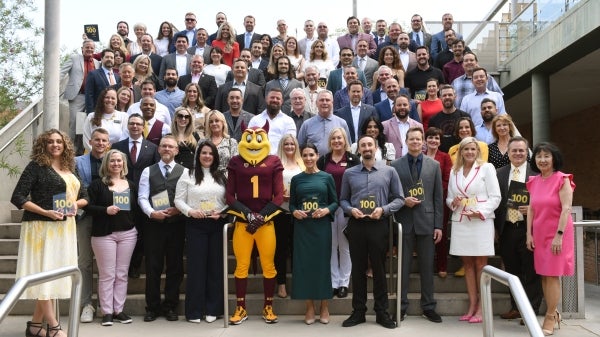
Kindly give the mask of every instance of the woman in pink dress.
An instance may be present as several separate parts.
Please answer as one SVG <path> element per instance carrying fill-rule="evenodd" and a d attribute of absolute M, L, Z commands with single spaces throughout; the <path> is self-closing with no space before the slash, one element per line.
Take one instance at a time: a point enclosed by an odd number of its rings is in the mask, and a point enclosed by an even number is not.
<path fill-rule="evenodd" d="M 527 219 L 527 247 L 534 252 L 534 266 L 537 274 L 541 275 L 544 297 L 547 304 L 547 309 L 542 328 L 544 335 L 552 335 L 557 322 L 560 329 L 560 314 L 557 309 L 560 296 L 560 276 L 573 275 L 574 271 L 574 232 L 571 214 L 573 192 L 575 187 L 572 174 L 567 174 L 559 171 L 563 163 L 562 155 L 557 147 L 550 143 L 540 143 L 533 150 L 531 169 L 541 174 L 530 178 L 526 185 L 530 195 L 530 202 Z"/>

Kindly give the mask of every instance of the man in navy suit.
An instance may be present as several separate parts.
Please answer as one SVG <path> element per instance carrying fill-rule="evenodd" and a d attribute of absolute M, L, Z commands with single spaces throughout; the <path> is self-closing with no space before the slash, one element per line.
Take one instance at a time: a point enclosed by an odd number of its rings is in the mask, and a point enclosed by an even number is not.
<path fill-rule="evenodd" d="M 369 42 L 369 56 L 374 56 L 377 46 L 374 40 L 373 35 L 359 32 L 360 22 L 358 18 L 354 16 L 352 16 L 347 19 L 347 23 L 348 33 L 342 36 L 338 37 L 338 43 L 340 50 L 345 47 L 349 48 L 354 51 L 356 51 L 356 45 L 360 39 L 364 39 Z"/>
<path fill-rule="evenodd" d="M 426 318 L 435 323 L 441 323 L 442 319 L 435 311 L 436 302 L 434 298 L 434 262 L 435 244 L 439 243 L 442 239 L 443 211 L 444 207 L 443 190 L 440 166 L 438 162 L 422 153 L 424 141 L 423 129 L 419 127 L 410 127 L 406 133 L 405 143 L 408 148 L 408 153 L 399 159 L 392 162 L 391 166 L 395 169 L 399 176 L 404 194 L 404 206 L 396 214 L 396 219 L 403 225 L 402 234 L 402 272 L 401 307 L 400 320 L 404 320 L 409 303 L 407 298 L 413 255 L 413 250 L 416 243 L 416 247 L 421 285 L 421 307 Z"/>
<path fill-rule="evenodd" d="M 135 60 L 138 56 L 143 54 L 148 56 L 150 59 L 153 72 L 158 75 L 160 71 L 161 61 L 162 63 L 162 57 L 157 54 L 152 52 L 153 44 L 153 37 L 149 34 L 144 34 L 140 39 L 142 51 L 140 54 L 133 55 L 131 58 L 131 63 L 133 64 Z"/>
<path fill-rule="evenodd" d="M 129 137 L 112 145 L 112 148 L 120 151 L 126 154 L 128 171 L 127 178 L 132 181 L 138 187 L 143 170 L 147 167 L 157 163 L 160 159 L 157 146 L 143 137 L 144 118 L 139 114 L 135 113 L 129 116 L 127 128 L 129 133 Z M 139 213 L 134 215 L 136 222 L 136 228 L 138 232 L 138 240 L 132 256 L 129 271 L 129 276 L 133 278 L 139 278 L 144 249 L 142 240 L 144 228 L 142 224 L 143 214 Z"/>
<path fill-rule="evenodd" d="M 409 34 L 410 39 L 415 42 L 417 46 L 427 46 L 431 50 L 432 35 L 424 31 L 422 25 L 423 21 L 422 17 L 418 14 L 414 14 L 411 19 L 411 26 L 412 30 Z"/>
<path fill-rule="evenodd" d="M 448 48 L 448 46 L 445 40 L 445 31 L 452 29 L 453 23 L 453 16 L 449 13 L 445 13 L 442 18 L 443 30 L 433 35 L 432 36 L 431 46 L 430 51 L 432 60 L 435 62 L 438 54 L 444 50 Z M 456 39 L 463 39 L 462 35 L 456 32 Z"/>
<path fill-rule="evenodd" d="M 253 69 L 257 69 L 263 72 L 266 71 L 269 64 L 269 60 L 268 57 L 262 57 L 263 53 L 263 46 L 260 40 L 254 40 L 251 44 L 251 48 L 250 50 L 251 54 L 250 67 Z"/>
<path fill-rule="evenodd" d="M 403 94 L 408 96 L 408 91 L 404 88 L 400 88 L 397 80 L 393 78 L 389 78 L 383 85 L 383 89 L 386 93 L 387 98 L 374 105 L 377 112 L 379 118 L 382 122 L 390 119 L 393 115 L 393 103 L 398 95 Z M 410 100 L 410 108 L 409 117 L 417 121 L 421 121 L 418 116 L 417 105 L 414 100 Z"/>
<path fill-rule="evenodd" d="M 114 52 L 110 49 L 104 49 L 101 53 L 101 67 L 89 73 L 86 79 L 85 90 L 85 105 L 87 113 L 93 112 L 95 109 L 98 97 L 101 91 L 108 86 L 114 85 L 121 81 L 118 74 L 114 74 L 112 69 L 114 65 Z"/>
<path fill-rule="evenodd" d="M 177 37 L 184 35 L 188 38 L 188 44 L 192 46 L 196 45 L 196 26 L 197 22 L 196 17 L 194 13 L 189 12 L 185 14 L 185 29 L 174 34 L 172 46 L 170 48 L 169 53 L 174 53 L 176 49 L 176 45 Z"/>
<path fill-rule="evenodd" d="M 351 143 L 355 143 L 361 135 L 362 124 L 370 117 L 373 116 L 378 117 L 374 107 L 370 105 L 362 103 L 363 91 L 363 84 L 359 81 L 352 81 L 347 85 L 350 104 L 334 112 L 334 114 L 345 120 L 349 130 Z"/>
<path fill-rule="evenodd" d="M 192 69 L 190 74 L 184 75 L 179 77 L 178 84 L 179 89 L 184 90 L 189 83 L 196 83 L 201 87 L 202 95 L 205 105 L 210 108 L 214 108 L 215 97 L 217 93 L 217 85 L 214 76 L 203 73 L 204 64 L 204 59 L 202 55 L 192 55 L 191 67 Z"/>
<path fill-rule="evenodd" d="M 221 111 L 225 111 L 229 110 L 229 106 L 227 102 L 227 96 L 231 88 L 236 87 L 243 91 L 243 105 L 242 109 L 255 115 L 259 114 L 264 110 L 266 106 L 263 89 L 257 85 L 247 80 L 248 67 L 246 61 L 239 59 L 233 63 L 233 80 L 225 83 L 218 88 L 217 95 L 215 101 L 215 109 Z"/>
<path fill-rule="evenodd" d="M 240 50 L 244 48 L 251 48 L 252 41 L 256 40 L 260 40 L 261 35 L 254 32 L 255 23 L 255 19 L 252 15 L 248 15 L 244 17 L 244 22 L 245 32 L 236 36 L 236 41 L 238 42 Z"/>

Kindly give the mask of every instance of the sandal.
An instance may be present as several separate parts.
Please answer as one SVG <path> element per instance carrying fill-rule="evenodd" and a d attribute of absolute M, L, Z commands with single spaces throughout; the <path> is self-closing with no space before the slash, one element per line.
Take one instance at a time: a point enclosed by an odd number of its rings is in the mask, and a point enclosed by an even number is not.
<path fill-rule="evenodd" d="M 27 321 L 27 325 L 26 329 L 25 334 L 26 337 L 42 337 L 46 335 L 41 333 L 44 331 L 44 327 L 42 323 L 38 323 L 30 321 Z M 38 330 L 34 333 L 32 333 L 31 327 L 32 328 Z"/>
<path fill-rule="evenodd" d="M 53 327 L 48 326 L 46 337 L 56 337 L 58 334 L 59 336 L 64 335 L 62 332 L 62 328 L 60 324 L 57 325 Z M 61 334 L 59 335 L 59 332 Z"/>

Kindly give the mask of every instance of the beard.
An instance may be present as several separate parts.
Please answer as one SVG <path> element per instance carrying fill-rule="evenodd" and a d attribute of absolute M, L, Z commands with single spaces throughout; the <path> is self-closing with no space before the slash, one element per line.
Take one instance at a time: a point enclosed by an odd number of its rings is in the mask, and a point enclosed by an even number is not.
<path fill-rule="evenodd" d="M 171 78 L 169 79 L 168 79 L 164 81 L 167 86 L 170 87 L 175 87 L 177 85 L 177 81 L 179 80 Z"/>

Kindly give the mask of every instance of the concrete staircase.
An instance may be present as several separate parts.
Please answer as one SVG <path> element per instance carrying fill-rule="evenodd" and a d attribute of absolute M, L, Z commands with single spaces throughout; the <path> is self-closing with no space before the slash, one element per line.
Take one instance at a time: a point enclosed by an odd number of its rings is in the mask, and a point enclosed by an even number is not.
<path fill-rule="evenodd" d="M 456 258 L 449 258 L 448 268 L 450 273 L 447 278 L 442 279 L 436 276 L 434 280 L 435 297 L 437 301 L 437 311 L 444 316 L 455 316 L 462 315 L 468 307 L 468 300 L 465 283 L 463 278 L 454 277 L 452 273 L 460 266 L 460 260 Z M 14 283 L 20 230 L 20 223 L 6 223 L 0 225 L 0 298 L 3 298 Z M 145 276 L 143 268 L 140 279 L 129 279 L 128 296 L 124 310 L 131 315 L 143 315 L 145 311 L 144 291 L 145 287 Z M 248 311 L 252 316 L 260 313 L 263 304 L 262 289 L 262 275 L 260 269 L 260 263 L 257 263 L 258 269 L 255 275 L 253 270 L 250 271 L 247 302 Z M 410 303 L 408 315 L 421 315 L 419 302 L 420 294 L 420 286 L 417 263 L 415 259 L 409 285 L 409 297 Z M 494 281 L 492 288 L 493 292 L 493 306 L 495 314 L 509 310 L 510 304 L 508 288 Z M 277 314 L 284 315 L 302 315 L 304 311 L 304 301 L 276 298 L 274 307 Z M 334 298 L 330 303 L 330 311 L 332 315 L 342 315 L 349 314 L 352 310 L 351 302 L 352 292 L 348 297 L 343 299 Z M 236 263 L 229 244 L 229 305 L 231 311 L 235 306 L 235 288 L 232 274 Z M 12 311 L 12 315 L 30 315 L 33 310 L 33 300 L 21 300 Z M 185 284 L 184 278 L 179 309 L 180 315 L 184 313 L 183 305 Z M 390 294 L 390 312 L 395 312 L 396 294 Z M 68 301 L 61 301 L 61 312 L 68 312 Z M 288 293 L 292 282 L 291 268 L 288 268 Z M 495 257 L 490 259 L 490 264 L 500 266 L 500 259 Z M 368 307 L 372 310 L 373 304 L 372 295 L 370 293 Z M 97 286 L 97 274 L 94 274 L 94 292 Z M 369 292 L 372 288 L 372 281 L 368 282 Z"/>

